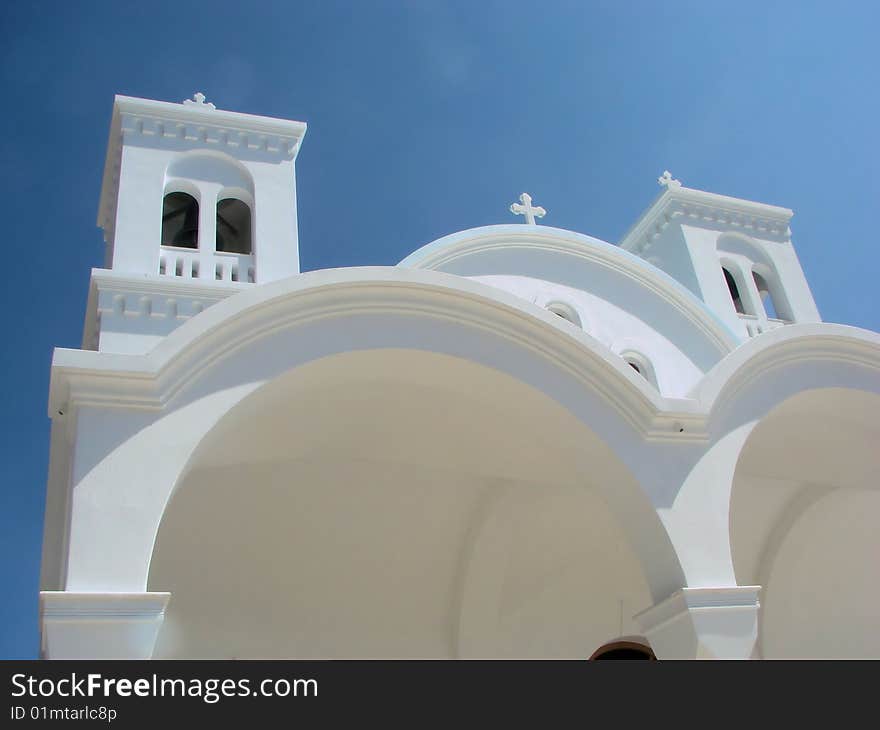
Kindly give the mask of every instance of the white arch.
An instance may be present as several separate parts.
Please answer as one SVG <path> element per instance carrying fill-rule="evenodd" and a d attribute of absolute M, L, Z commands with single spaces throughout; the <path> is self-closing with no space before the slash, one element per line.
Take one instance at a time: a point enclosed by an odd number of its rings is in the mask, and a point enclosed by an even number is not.
<path fill-rule="evenodd" d="M 119 384 L 135 375 L 127 368 L 137 362 L 140 366 L 138 401 L 162 412 L 159 418 L 136 432 L 85 476 L 72 530 L 69 587 L 82 590 L 121 583 L 143 591 L 153 539 L 171 490 L 203 438 L 237 402 L 284 371 L 336 352 L 393 347 L 428 350 L 464 358 L 508 373 L 562 404 L 593 430 L 631 467 L 642 462 L 637 453 L 641 429 L 649 429 L 663 399 L 617 357 L 549 313 L 482 286 L 457 280 L 455 289 L 439 285 L 450 278 L 435 272 L 402 272 L 361 272 L 319 272 L 305 287 L 301 277 L 250 291 L 217 305 L 173 333 L 148 356 L 117 359 Z M 672 553 L 661 548 L 666 538 L 646 494 L 620 484 L 607 497 L 646 566 L 658 596 L 667 594 L 683 581 Z M 141 488 L 134 481 L 122 490 L 111 476 L 116 463 L 136 464 L 142 460 L 153 470 Z M 123 534 L 118 527 L 133 518 L 128 502 L 138 500 L 137 525 L 128 524 Z M 99 545 L 117 544 L 111 556 Z M 157 449 L 163 450 L 163 459 L 155 459 Z M 116 392 L 131 394 L 127 385 Z"/>
<path fill-rule="evenodd" d="M 880 466 L 876 454 L 877 416 L 880 393 L 849 387 L 816 383 L 774 405 L 752 428 L 736 462 L 730 499 L 730 540 L 738 580 L 763 585 L 763 605 L 772 607 L 770 629 L 762 617 L 761 647 L 768 636 L 776 650 L 793 651 L 792 636 L 786 629 L 787 601 L 802 620 L 839 602 L 840 616 L 850 611 L 855 625 L 864 614 L 859 607 L 876 600 L 865 595 L 870 571 L 859 567 L 875 547 L 865 547 L 874 534 L 863 525 L 877 518 L 876 474 Z M 807 634 L 820 628 L 815 624 L 803 635 L 797 655 L 809 654 L 806 646 L 833 648 L 838 640 L 850 647 L 845 656 L 859 640 L 842 623 L 838 626 L 821 624 L 829 640 L 812 643 Z M 852 531 L 846 519 L 821 521 L 822 513 L 840 508 L 852 511 L 852 500 L 859 504 L 856 513 L 864 528 Z M 805 585 L 799 555 L 814 550 L 815 574 L 810 570 L 809 586 Z M 816 531 L 818 515 L 822 529 Z M 777 571 L 780 561 L 785 567 Z"/>

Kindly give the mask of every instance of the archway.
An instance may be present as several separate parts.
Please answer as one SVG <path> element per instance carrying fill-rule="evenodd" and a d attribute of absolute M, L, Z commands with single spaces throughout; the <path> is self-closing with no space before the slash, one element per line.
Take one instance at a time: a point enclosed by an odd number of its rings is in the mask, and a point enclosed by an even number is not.
<path fill-rule="evenodd" d="M 880 396 L 857 390 L 829 388 L 807 391 L 789 398 L 770 412 L 749 436 L 736 467 L 731 502 L 731 545 L 738 584 L 761 584 L 761 619 L 758 648 L 764 658 L 851 658 L 880 656 L 880 638 L 876 609 L 880 596 L 876 557 L 880 552 L 880 534 L 875 527 L 880 516 L 880 490 L 876 479 L 880 469 L 880 423 L 877 418 Z"/>
<path fill-rule="evenodd" d="M 173 593 L 155 657 L 439 657 L 454 656 L 583 657 L 609 636 L 634 632 L 631 616 L 653 603 L 643 567 L 598 487 L 634 487 L 633 477 L 606 445 L 558 403 L 512 377 L 463 359 L 427 352 L 385 349 L 335 355 L 301 366 L 273 380 L 230 411 L 201 443 L 166 509 L 151 562 L 149 589 Z"/>

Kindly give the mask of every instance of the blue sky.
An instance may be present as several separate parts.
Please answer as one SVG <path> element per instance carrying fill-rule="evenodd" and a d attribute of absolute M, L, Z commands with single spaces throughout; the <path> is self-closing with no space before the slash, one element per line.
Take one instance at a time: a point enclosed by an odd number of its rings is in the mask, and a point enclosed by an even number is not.
<path fill-rule="evenodd" d="M 549 212 L 543 222 L 616 242 L 658 192 L 656 178 L 666 167 L 687 186 L 793 208 L 794 243 L 824 319 L 879 330 L 876 213 L 880 196 L 878 121 L 880 114 L 879 4 L 872 2 L 558 2 L 400 1 L 294 2 L 6 2 L 0 10 L 5 106 L 0 137 L 6 245 L 3 357 L 6 380 L 0 558 L 4 591 L 0 658 L 30 658 L 38 652 L 37 595 L 48 444 L 47 391 L 52 348 L 79 347 L 90 268 L 101 265 L 104 245 L 95 221 L 113 94 L 179 101 L 200 90 L 220 108 L 305 121 L 310 127 L 297 163 L 301 257 L 304 270 L 367 264 L 394 264 L 412 250 L 446 233 L 486 224 L 515 221 L 506 208 L 525 189 Z"/>

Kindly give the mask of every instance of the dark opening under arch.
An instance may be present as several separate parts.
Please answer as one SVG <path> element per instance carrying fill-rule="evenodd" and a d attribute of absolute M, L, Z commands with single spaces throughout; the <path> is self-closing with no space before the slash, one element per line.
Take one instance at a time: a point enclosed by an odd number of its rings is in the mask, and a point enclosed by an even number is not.
<path fill-rule="evenodd" d="M 758 271 L 752 271 L 756 286 L 767 317 L 773 319 L 786 319 L 782 315 L 776 301 L 770 286 L 765 278 Z"/>
<path fill-rule="evenodd" d="M 735 278 L 727 268 L 722 267 L 724 275 L 729 291 L 732 300 L 736 310 L 739 313 L 745 313 L 745 311 L 742 300 Z"/>
<path fill-rule="evenodd" d="M 196 249 L 198 244 L 199 203 L 194 197 L 184 192 L 172 192 L 164 196 L 163 203 L 161 245 Z"/>
<path fill-rule="evenodd" d="M 219 201 L 217 207 L 216 232 L 216 251 L 221 252 L 244 254 L 252 254 L 251 225 L 251 211 L 248 205 L 242 201 L 230 198 Z"/>
<path fill-rule="evenodd" d="M 591 661 L 596 660 L 646 660 L 655 661 L 656 657 L 650 646 L 633 641 L 619 641 L 606 644 L 596 650 L 590 658 Z"/>

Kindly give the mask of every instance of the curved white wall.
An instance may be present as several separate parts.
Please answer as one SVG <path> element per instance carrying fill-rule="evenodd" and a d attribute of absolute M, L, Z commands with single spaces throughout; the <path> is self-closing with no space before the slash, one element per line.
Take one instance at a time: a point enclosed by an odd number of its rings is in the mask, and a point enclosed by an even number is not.
<path fill-rule="evenodd" d="M 542 308 L 559 301 L 575 309 L 581 322 L 581 329 L 607 347 L 617 356 L 632 350 L 639 353 L 650 362 L 656 376 L 659 393 L 669 397 L 683 398 L 693 389 L 704 373 L 673 342 L 651 326 L 638 315 L 592 293 L 553 282 L 524 276 L 484 275 L 469 278 L 511 293 Z"/>

